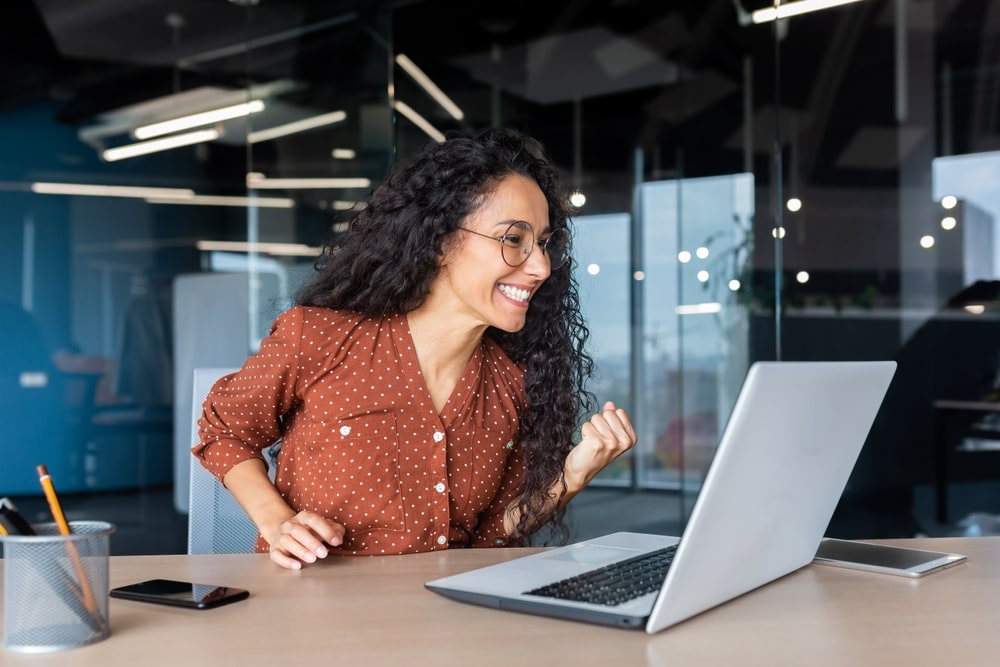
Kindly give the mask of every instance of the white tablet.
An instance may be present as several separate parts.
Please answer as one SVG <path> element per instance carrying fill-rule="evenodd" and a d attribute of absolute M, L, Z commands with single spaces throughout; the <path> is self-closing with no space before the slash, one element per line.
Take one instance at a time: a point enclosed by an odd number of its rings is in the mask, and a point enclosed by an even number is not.
<path fill-rule="evenodd" d="M 880 573 L 911 577 L 920 577 L 961 563 L 966 560 L 966 556 L 959 554 L 856 541 L 825 538 L 818 548 L 814 563 L 829 565 Z"/>

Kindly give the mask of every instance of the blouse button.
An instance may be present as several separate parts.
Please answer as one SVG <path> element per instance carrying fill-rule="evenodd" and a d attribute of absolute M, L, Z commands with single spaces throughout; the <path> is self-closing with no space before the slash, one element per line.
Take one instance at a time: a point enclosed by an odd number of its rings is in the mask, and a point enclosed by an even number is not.
<path fill-rule="evenodd" d="M 513 440 L 509 440 L 505 445 L 505 448 L 509 450 L 513 448 L 514 444 Z"/>
<path fill-rule="evenodd" d="M 445 491 L 446 487 L 444 483 L 440 482 L 438 482 L 434 487 L 434 488 L 437 492 L 441 492 Z"/>
<path fill-rule="evenodd" d="M 443 432 L 437 431 L 433 433 L 433 440 L 436 442 L 440 442 L 445 438 L 445 434 Z"/>
<path fill-rule="evenodd" d="M 447 542 L 447 538 L 443 535 L 439 535 L 436 540 L 437 544 L 442 545 L 443 545 Z"/>
<path fill-rule="evenodd" d="M 343 425 L 345 426 L 341 426 L 339 431 L 342 436 L 346 436 L 350 434 L 351 430 L 350 426 Z"/>
<path fill-rule="evenodd" d="M 505 542 L 506 541 L 502 538 L 495 538 L 494 540 L 494 544 L 498 546 L 502 546 Z"/>

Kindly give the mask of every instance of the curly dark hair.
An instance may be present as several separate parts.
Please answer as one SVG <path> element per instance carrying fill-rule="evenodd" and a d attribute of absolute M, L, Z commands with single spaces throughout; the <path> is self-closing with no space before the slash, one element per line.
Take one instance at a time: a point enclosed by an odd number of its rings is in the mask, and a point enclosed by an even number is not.
<path fill-rule="evenodd" d="M 443 143 L 431 143 L 412 159 L 395 164 L 383 182 L 374 189 L 365 207 L 356 213 L 345 235 L 330 242 L 318 264 L 316 276 L 295 295 L 298 304 L 348 310 L 374 318 L 409 312 L 420 306 L 427 296 L 447 245 L 464 219 L 476 210 L 507 175 L 520 174 L 535 181 L 546 197 L 552 229 L 569 227 L 569 212 L 557 171 L 540 142 L 511 129 L 491 129 L 480 133 L 452 132 Z M 594 372 L 594 362 L 584 349 L 589 333 L 581 313 L 571 259 L 553 272 L 532 297 L 523 329 L 513 333 L 490 327 L 485 334 L 498 342 L 512 360 L 525 366 L 526 411 L 520 417 L 519 440 L 526 466 L 525 489 L 520 503 L 521 519 L 510 539 L 511 544 L 527 544 L 542 526 L 553 541 L 562 542 L 568 535 L 563 513 L 543 514 L 550 490 L 559 479 L 581 417 L 597 404 L 585 384 Z"/>

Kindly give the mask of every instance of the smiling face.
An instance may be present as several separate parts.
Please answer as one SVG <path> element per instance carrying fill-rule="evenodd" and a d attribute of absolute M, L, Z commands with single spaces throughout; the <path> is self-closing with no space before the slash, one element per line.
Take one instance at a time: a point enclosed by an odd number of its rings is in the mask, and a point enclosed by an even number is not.
<path fill-rule="evenodd" d="M 458 230 L 443 259 L 441 269 L 431 288 L 429 302 L 443 306 L 449 317 L 461 318 L 461 325 L 482 329 L 492 326 L 511 333 L 524 328 L 530 298 L 550 274 L 549 260 L 536 241 L 546 238 L 550 231 L 547 200 L 535 181 L 520 175 L 511 175 L 504 178 L 481 206 L 464 220 L 460 226 L 477 234 Z M 513 221 L 526 221 L 533 229 L 536 242 L 530 254 L 521 265 L 512 268 L 504 261 L 499 241 Z"/>

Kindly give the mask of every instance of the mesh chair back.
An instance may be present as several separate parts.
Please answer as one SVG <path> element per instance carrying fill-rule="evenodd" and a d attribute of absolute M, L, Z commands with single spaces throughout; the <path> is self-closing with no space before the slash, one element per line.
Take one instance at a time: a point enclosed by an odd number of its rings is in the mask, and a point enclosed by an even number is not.
<path fill-rule="evenodd" d="M 243 509 L 225 487 L 202 466 L 197 458 L 191 455 L 190 464 L 188 553 L 238 553 L 253 552 L 257 534 L 256 528 Z M 192 413 L 192 443 L 198 442 L 197 421 L 201 415 L 204 398 L 216 380 L 224 375 L 235 372 L 236 368 L 195 368 L 194 373 Z"/>

